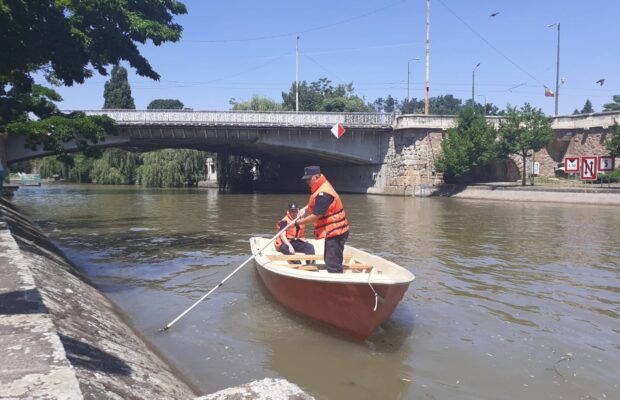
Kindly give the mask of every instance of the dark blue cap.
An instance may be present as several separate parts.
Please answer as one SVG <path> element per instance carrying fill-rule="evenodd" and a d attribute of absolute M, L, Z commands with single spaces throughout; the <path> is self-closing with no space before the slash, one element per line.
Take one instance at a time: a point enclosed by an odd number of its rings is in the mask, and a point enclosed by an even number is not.
<path fill-rule="evenodd" d="M 288 209 L 291 210 L 298 210 L 299 208 L 295 203 L 291 203 L 288 205 Z"/>
<path fill-rule="evenodd" d="M 308 179 L 315 175 L 320 174 L 321 174 L 320 167 L 318 166 L 308 166 L 304 168 L 304 176 L 300 179 L 304 180 Z"/>

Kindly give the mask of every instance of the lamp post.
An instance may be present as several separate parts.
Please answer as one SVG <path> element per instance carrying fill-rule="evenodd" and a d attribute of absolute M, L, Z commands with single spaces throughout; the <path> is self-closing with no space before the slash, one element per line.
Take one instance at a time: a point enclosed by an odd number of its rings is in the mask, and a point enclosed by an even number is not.
<path fill-rule="evenodd" d="M 407 63 L 407 102 L 409 102 L 410 96 L 410 62 L 413 61 L 418 61 L 421 59 L 418 57 L 414 57 L 416 58 L 409 59 Z"/>
<path fill-rule="evenodd" d="M 554 98 L 555 96 L 555 115 L 558 115 L 559 88 L 559 79 L 560 57 L 560 22 L 556 23 L 550 24 L 546 27 L 552 28 L 551 27 L 557 26 L 557 49 L 556 72 L 556 84 Z"/>
<path fill-rule="evenodd" d="M 475 79 L 475 73 L 476 69 L 480 66 L 480 61 L 474 68 L 472 72 L 472 107 L 474 107 L 475 101 L 474 91 Z"/>

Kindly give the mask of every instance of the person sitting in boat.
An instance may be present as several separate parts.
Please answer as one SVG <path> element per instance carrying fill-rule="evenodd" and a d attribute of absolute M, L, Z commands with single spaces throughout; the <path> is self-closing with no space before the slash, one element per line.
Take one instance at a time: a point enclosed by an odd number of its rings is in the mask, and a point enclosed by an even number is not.
<path fill-rule="evenodd" d="M 287 255 L 293 255 L 297 253 L 301 253 L 315 255 L 315 250 L 313 245 L 305 240 L 305 225 L 296 223 L 280 234 L 276 240 L 275 245 L 276 250 Z M 285 216 L 280 220 L 276 226 L 277 230 L 280 231 L 287 227 L 291 222 L 297 218 L 299 210 L 298 205 L 291 203 Z"/>
<path fill-rule="evenodd" d="M 343 255 L 345 244 L 349 234 L 349 226 L 341 199 L 333 187 L 322 173 L 319 166 L 307 166 L 304 170 L 303 180 L 309 185 L 311 192 L 307 208 L 307 216 L 302 215 L 298 221 L 300 225 L 314 223 L 315 239 L 325 239 L 324 250 L 324 258 L 328 273 L 343 273 Z"/>

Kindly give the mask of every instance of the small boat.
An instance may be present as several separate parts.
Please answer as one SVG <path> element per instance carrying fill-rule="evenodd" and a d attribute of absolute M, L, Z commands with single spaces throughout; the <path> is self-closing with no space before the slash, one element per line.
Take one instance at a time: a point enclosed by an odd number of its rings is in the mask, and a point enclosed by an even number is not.
<path fill-rule="evenodd" d="M 350 246 L 345 246 L 343 274 L 328 273 L 323 262 L 323 240 L 309 240 L 315 247 L 316 255 L 297 254 L 293 255 L 285 255 L 276 251 L 273 243 L 260 251 L 268 243 L 269 239 L 254 236 L 250 241 L 251 248 L 259 275 L 270 293 L 285 307 L 298 314 L 330 325 L 360 341 L 365 341 L 379 325 L 389 318 L 415 277 L 410 271 L 394 263 Z M 308 260 L 317 264 L 307 264 Z"/>

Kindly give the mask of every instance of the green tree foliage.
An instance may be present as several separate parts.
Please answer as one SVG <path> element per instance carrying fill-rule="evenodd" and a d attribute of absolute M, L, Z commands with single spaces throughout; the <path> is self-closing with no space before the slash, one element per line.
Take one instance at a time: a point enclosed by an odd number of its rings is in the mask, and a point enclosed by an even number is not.
<path fill-rule="evenodd" d="M 95 127 L 96 133 L 103 129 L 109 134 L 114 134 L 113 125 L 84 115 L 63 116 L 53 103 L 62 99 L 54 90 L 34 82 L 34 75 L 39 73 L 52 85 L 71 85 L 81 83 L 93 75 L 93 70 L 105 75 L 107 66 L 125 60 L 142 76 L 158 79 L 158 75 L 140 53 L 137 44 L 151 41 L 156 45 L 180 39 L 182 28 L 173 21 L 173 16 L 186 13 L 185 5 L 175 0 L 160 1 L 156 0 L 135 1 L 111 0 L 95 2 L 47 0 L 0 1 L 0 46 L 2 53 L 0 60 L 0 132 L 28 132 L 30 145 L 47 143 L 50 147 L 50 127 L 54 127 L 53 135 L 62 129 L 64 137 L 71 136 L 72 130 L 79 140 L 90 138 L 84 133 L 89 125 Z M 33 121 L 28 115 L 33 113 L 39 120 Z M 70 119 L 67 123 L 59 122 L 63 118 Z"/>
<path fill-rule="evenodd" d="M 60 161 L 57 157 L 49 156 L 35 162 L 35 166 L 38 170 L 42 178 L 51 178 L 55 175 L 58 175 L 66 181 L 80 183 L 91 183 L 91 176 L 90 174 L 93 167 L 94 159 L 81 153 L 80 153 L 67 156 L 71 158 L 70 162 Z"/>
<path fill-rule="evenodd" d="M 208 154 L 197 150 L 178 150 L 167 149 L 146 153 L 142 156 L 143 164 L 138 169 L 138 178 L 140 183 L 148 187 L 176 187 L 195 186 L 199 180 L 203 178 L 206 173 L 206 166 L 205 161 Z"/>
<path fill-rule="evenodd" d="M 484 167 L 488 162 L 496 157 L 497 149 L 495 144 L 496 132 L 492 125 L 487 122 L 485 116 L 470 107 L 465 107 L 459 112 L 457 126 L 447 130 L 446 136 L 441 145 L 441 151 L 435 162 L 437 170 L 444 173 L 444 180 L 448 183 L 466 183 L 477 169 Z"/>
<path fill-rule="evenodd" d="M 615 157 L 620 157 L 620 126 L 617 120 L 611 128 L 611 137 L 605 144 L 611 155 Z M 617 170 L 620 170 L 618 167 Z"/>
<path fill-rule="evenodd" d="M 463 106 L 462 104 L 462 100 L 456 98 L 450 94 L 429 98 L 429 111 L 431 114 L 446 115 L 457 115 Z"/>
<path fill-rule="evenodd" d="M 583 108 L 581 110 L 580 114 L 594 113 L 594 110 L 592 104 L 588 98 L 585 103 Z"/>
<path fill-rule="evenodd" d="M 613 102 L 611 103 L 604 104 L 603 109 L 603 111 L 620 111 L 620 95 L 614 95 L 613 98 Z"/>
<path fill-rule="evenodd" d="M 184 104 L 180 100 L 174 99 L 156 99 L 151 101 L 147 107 L 147 109 L 151 110 L 164 109 L 184 109 Z"/>
<path fill-rule="evenodd" d="M 541 149 L 551 142 L 553 136 L 550 119 L 546 117 L 541 110 L 533 107 L 529 103 L 525 103 L 519 110 L 515 107 L 508 106 L 505 120 L 500 124 L 499 135 L 499 147 L 501 156 L 506 157 L 510 155 L 516 155 L 522 157 L 522 185 L 525 186 L 526 182 L 526 159 L 535 152 Z"/>
<path fill-rule="evenodd" d="M 105 83 L 104 90 L 104 109 L 135 109 L 135 105 L 134 100 L 131 94 L 131 89 L 128 80 L 127 71 L 124 67 L 116 65 L 112 70 L 110 79 Z"/>
<path fill-rule="evenodd" d="M 250 101 L 236 101 L 235 99 L 231 99 L 229 103 L 232 105 L 232 110 L 247 111 L 282 111 L 283 109 L 282 105 L 270 98 L 257 95 L 253 95 Z"/>
<path fill-rule="evenodd" d="M 103 184 L 134 184 L 137 180 L 137 169 L 141 163 L 141 156 L 121 149 L 106 149 L 100 158 L 94 160 L 92 170 L 90 174 L 93 182 Z"/>
<path fill-rule="evenodd" d="M 300 82 L 299 89 L 299 111 L 306 111 L 350 112 L 373 112 L 372 107 L 366 104 L 363 99 L 354 94 L 353 83 L 345 84 L 340 84 L 334 87 L 327 78 L 322 78 L 309 84 L 305 81 Z M 282 92 L 284 110 L 295 111 L 296 101 L 296 85 L 293 81 L 289 92 Z"/>

